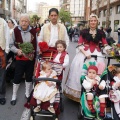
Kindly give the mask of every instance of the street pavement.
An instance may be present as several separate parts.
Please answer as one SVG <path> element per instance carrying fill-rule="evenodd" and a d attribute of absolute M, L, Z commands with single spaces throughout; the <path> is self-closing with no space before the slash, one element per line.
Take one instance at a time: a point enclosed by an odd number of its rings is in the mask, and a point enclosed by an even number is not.
<path fill-rule="evenodd" d="M 23 80 L 18 91 L 17 104 L 14 106 L 11 105 L 10 102 L 12 94 L 12 85 L 11 83 L 7 83 L 6 86 L 7 87 L 6 94 L 6 100 L 7 100 L 5 105 L 0 105 L 0 120 L 26 120 L 28 119 L 23 119 L 23 115 L 24 115 L 26 109 L 24 108 L 24 104 L 26 101 L 26 99 L 24 93 L 25 89 L 24 82 Z M 64 112 L 60 114 L 59 119 L 60 120 L 79 120 L 77 119 L 77 115 L 78 107 L 79 103 L 77 103 L 67 98 L 63 95 Z M 70 64 L 72 60 L 75 55 L 75 48 L 77 45 L 78 44 L 74 42 L 70 42 L 70 47 L 69 45 L 68 51 L 70 58 Z M 53 120 L 50 118 L 40 117 L 36 117 L 36 120 Z M 67 75 L 69 68 L 69 66 L 66 70 L 65 78 L 64 79 L 63 84 L 65 83 L 65 79 Z M 115 61 L 110 62 L 112 63 Z M 28 113 L 29 115 L 29 112 Z"/>

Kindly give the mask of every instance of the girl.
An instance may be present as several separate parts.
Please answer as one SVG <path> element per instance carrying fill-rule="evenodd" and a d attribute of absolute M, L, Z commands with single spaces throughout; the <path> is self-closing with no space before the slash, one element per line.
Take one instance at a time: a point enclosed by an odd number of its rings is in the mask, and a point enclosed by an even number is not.
<path fill-rule="evenodd" d="M 53 61 L 57 63 L 61 63 L 62 65 L 63 71 L 69 64 L 69 56 L 67 52 L 65 50 L 67 46 L 65 41 L 59 40 L 55 43 L 55 46 L 57 50 L 56 54 L 53 56 Z M 63 92 L 64 85 L 65 83 L 62 79 L 62 90 Z M 63 74 L 63 79 L 65 75 L 64 76 L 64 71 Z"/>
<path fill-rule="evenodd" d="M 63 68 L 67 67 L 69 64 L 69 56 L 65 50 L 67 45 L 66 45 L 65 41 L 59 40 L 55 43 L 55 46 L 57 50 L 56 54 L 53 56 L 53 61 L 57 63 L 62 63 Z"/>
<path fill-rule="evenodd" d="M 40 110 L 40 106 L 41 102 L 49 101 L 50 99 L 50 107 L 48 107 L 48 109 L 51 113 L 55 113 L 55 111 L 53 107 L 53 104 L 55 99 L 55 95 L 57 92 L 56 84 L 55 82 L 47 81 L 43 81 L 39 83 L 35 86 L 35 88 L 33 94 L 33 96 L 36 100 L 37 98 L 37 106 L 34 110 L 34 112 L 39 112 Z M 52 78 L 57 79 L 57 73 L 53 70 L 51 68 L 51 64 L 48 62 L 44 62 L 42 66 L 42 70 L 41 70 L 39 78 L 44 77 L 48 78 Z"/>

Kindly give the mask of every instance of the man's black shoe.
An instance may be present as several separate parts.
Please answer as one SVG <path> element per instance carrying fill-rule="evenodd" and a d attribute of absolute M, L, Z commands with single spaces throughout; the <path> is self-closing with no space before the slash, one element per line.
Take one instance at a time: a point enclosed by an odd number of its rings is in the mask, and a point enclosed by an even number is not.
<path fill-rule="evenodd" d="M 10 103 L 12 104 L 10 105 L 14 105 L 12 106 L 16 105 L 16 100 L 12 100 Z"/>
<path fill-rule="evenodd" d="M 0 98 L 0 104 L 3 105 L 6 103 L 6 99 L 4 98 Z"/>

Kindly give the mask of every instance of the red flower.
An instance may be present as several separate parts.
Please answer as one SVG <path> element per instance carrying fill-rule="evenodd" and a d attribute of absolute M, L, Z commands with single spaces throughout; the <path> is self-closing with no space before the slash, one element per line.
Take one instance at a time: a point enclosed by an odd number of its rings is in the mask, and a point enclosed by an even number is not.
<path fill-rule="evenodd" d="M 120 47 L 120 44 L 118 44 L 115 46 Z"/>
<path fill-rule="evenodd" d="M 38 44 L 41 51 L 42 52 L 44 52 L 48 50 L 49 48 L 48 44 L 45 42 L 39 42 Z"/>

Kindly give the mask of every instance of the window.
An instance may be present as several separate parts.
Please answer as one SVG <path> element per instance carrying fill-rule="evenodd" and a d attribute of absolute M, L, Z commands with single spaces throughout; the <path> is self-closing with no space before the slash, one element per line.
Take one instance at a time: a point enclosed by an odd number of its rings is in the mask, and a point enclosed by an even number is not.
<path fill-rule="evenodd" d="M 119 20 L 114 20 L 114 32 L 117 32 L 119 23 Z"/>
<path fill-rule="evenodd" d="M 117 14 L 120 14 L 120 5 L 118 5 L 117 8 Z"/>
<path fill-rule="evenodd" d="M 112 15 L 112 8 L 110 8 L 110 15 Z"/>
<path fill-rule="evenodd" d="M 101 17 L 101 10 L 99 13 L 99 17 Z"/>
<path fill-rule="evenodd" d="M 107 12 L 107 10 L 104 10 L 104 18 L 106 16 Z"/>

